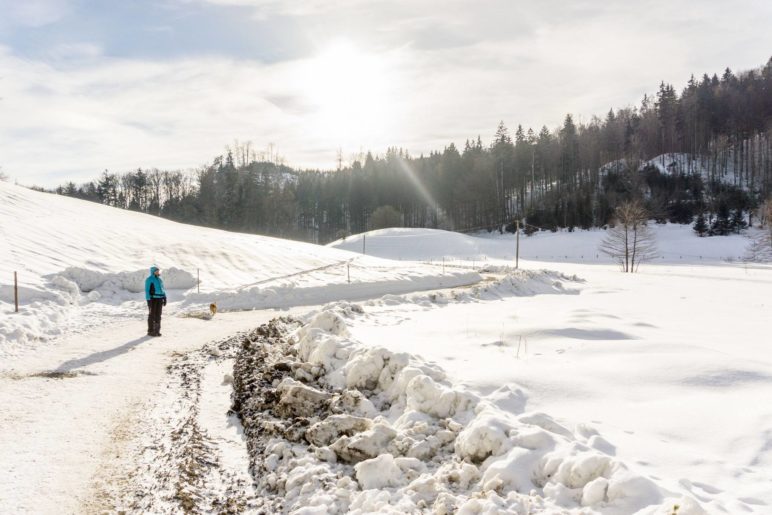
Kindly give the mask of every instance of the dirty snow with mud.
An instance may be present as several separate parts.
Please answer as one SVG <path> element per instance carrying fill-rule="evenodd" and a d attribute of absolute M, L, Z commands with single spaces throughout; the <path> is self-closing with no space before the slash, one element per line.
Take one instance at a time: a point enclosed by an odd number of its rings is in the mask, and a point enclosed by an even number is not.
<path fill-rule="evenodd" d="M 6 408 L 0 416 L 0 512 L 114 511 L 172 513 L 182 511 L 283 512 L 586 513 L 768 513 L 772 507 L 772 362 L 768 327 L 772 266 L 743 260 L 758 230 L 724 238 L 698 238 L 688 226 L 655 226 L 661 256 L 634 275 L 623 275 L 595 250 L 604 231 L 541 233 L 520 240 L 520 271 L 513 270 L 515 236 L 492 234 L 469 236 L 433 230 L 395 229 L 367 233 L 367 257 L 359 235 L 326 247 L 193 227 L 0 183 L 0 400 Z M 161 265 L 171 295 L 161 339 L 143 339 L 145 309 L 140 290 L 147 265 Z M 21 313 L 12 313 L 12 271 L 20 272 Z M 222 311 L 211 320 L 199 316 L 213 300 Z"/>

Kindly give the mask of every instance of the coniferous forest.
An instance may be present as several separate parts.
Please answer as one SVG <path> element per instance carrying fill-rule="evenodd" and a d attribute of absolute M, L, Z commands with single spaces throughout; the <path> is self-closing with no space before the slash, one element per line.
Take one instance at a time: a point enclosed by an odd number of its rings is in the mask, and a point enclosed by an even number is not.
<path fill-rule="evenodd" d="M 681 90 L 662 82 L 653 96 L 644 96 L 639 106 L 611 110 L 580 125 L 568 114 L 559 129 L 510 127 L 501 122 L 490 140 L 474 136 L 460 148 L 451 143 L 442 150 L 415 157 L 396 147 L 380 155 L 368 153 L 333 171 L 294 170 L 273 157 L 257 156 L 249 144 L 235 143 L 209 164 L 194 171 L 137 170 L 123 173 L 104 172 L 99 179 L 79 186 L 71 182 L 54 190 L 59 193 L 192 224 L 324 243 L 349 234 L 387 226 L 424 227 L 454 230 L 511 230 L 516 219 L 525 223 L 526 231 L 600 227 L 608 223 L 616 206 L 627 200 L 640 200 L 656 222 L 693 223 L 700 234 L 726 234 L 754 223 L 753 213 L 772 193 L 772 58 L 761 68 L 736 74 L 731 71 L 691 79 Z"/>

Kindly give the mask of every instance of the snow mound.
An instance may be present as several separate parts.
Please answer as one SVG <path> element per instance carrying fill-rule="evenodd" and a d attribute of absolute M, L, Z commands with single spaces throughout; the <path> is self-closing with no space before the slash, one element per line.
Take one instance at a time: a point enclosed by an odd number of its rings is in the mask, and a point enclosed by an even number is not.
<path fill-rule="evenodd" d="M 267 511 L 280 508 L 288 513 L 384 513 L 553 513 L 558 512 L 669 513 L 675 505 L 691 507 L 683 513 L 700 513 L 699 503 L 692 499 L 679 499 L 652 480 L 591 443 L 602 437 L 595 429 L 583 425 L 571 431 L 543 412 L 514 414 L 450 382 L 441 369 L 423 364 L 411 355 L 365 346 L 352 338 L 344 326 L 357 317 L 367 316 L 345 304 L 333 304 L 309 316 L 301 327 L 268 328 L 245 344 L 234 368 L 236 405 L 245 426 L 257 486 Z M 367 405 L 353 414 L 355 404 L 339 402 L 344 395 Z M 289 397 L 287 387 L 295 389 Z"/>
<path fill-rule="evenodd" d="M 77 306 L 81 301 L 82 297 L 77 284 L 63 277 L 58 276 L 51 279 L 49 288 L 45 290 L 23 287 L 19 287 L 19 296 L 26 300 L 24 307 L 17 313 L 13 311 L 14 292 L 12 286 L 0 285 L 0 312 L 4 314 L 0 319 L 0 356 L 10 356 L 22 348 L 46 341 L 67 333 L 73 323 L 73 306 Z"/>
<path fill-rule="evenodd" d="M 149 270 L 138 270 L 130 272 L 106 273 L 94 270 L 76 267 L 68 267 L 62 273 L 51 276 L 53 281 L 61 277 L 69 280 L 76 284 L 80 291 L 84 292 L 101 291 L 125 291 L 133 293 L 143 293 L 145 281 L 149 274 Z M 163 280 L 166 290 L 183 289 L 188 289 L 196 286 L 196 279 L 190 272 L 173 267 L 163 270 Z"/>
<path fill-rule="evenodd" d="M 71 319 L 71 311 L 64 296 L 52 302 L 35 301 L 30 304 L 30 309 L 35 311 L 23 311 L 19 313 L 13 313 L 12 308 L 7 309 L 0 321 L 0 356 L 9 356 L 14 354 L 22 348 L 28 347 L 40 342 L 44 342 L 66 333 L 70 327 Z"/>
<path fill-rule="evenodd" d="M 492 300 L 515 296 L 528 296 L 550 294 L 578 294 L 579 290 L 576 286 L 584 281 L 579 277 L 549 270 L 513 270 L 507 267 L 488 266 L 482 271 L 502 274 L 498 278 L 461 290 L 453 290 L 446 292 L 415 293 L 404 295 L 388 295 L 365 302 L 366 306 L 386 305 L 415 304 L 424 307 L 435 305 L 442 305 L 452 302 L 474 302 L 480 300 Z"/>
<path fill-rule="evenodd" d="M 489 243 L 485 240 L 454 232 L 432 229 L 402 228 L 388 228 L 350 236 L 344 239 L 332 242 L 326 245 L 329 247 L 361 253 L 388 259 L 421 260 L 440 259 L 444 256 L 451 257 L 463 257 L 470 260 L 474 259 L 481 260 L 492 252 Z"/>
<path fill-rule="evenodd" d="M 441 288 L 459 287 L 477 283 L 482 279 L 478 272 L 471 270 L 451 270 L 443 273 L 435 267 L 419 264 L 401 267 L 395 263 L 386 263 L 383 267 L 367 267 L 366 272 L 359 270 L 350 272 L 351 276 L 358 275 L 349 281 L 346 267 L 343 263 L 332 273 L 325 277 L 300 277 L 274 281 L 260 285 L 203 293 L 189 293 L 185 296 L 183 307 L 207 305 L 211 302 L 216 302 L 219 309 L 224 311 L 275 308 L 284 308 L 301 305 L 311 305 L 343 300 L 357 300 L 385 295 Z"/>

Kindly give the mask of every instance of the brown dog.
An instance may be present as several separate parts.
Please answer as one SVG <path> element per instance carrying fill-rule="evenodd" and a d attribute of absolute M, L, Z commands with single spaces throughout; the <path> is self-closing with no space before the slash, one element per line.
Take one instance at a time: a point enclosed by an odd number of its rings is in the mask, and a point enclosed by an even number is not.
<path fill-rule="evenodd" d="M 216 314 L 217 310 L 217 306 L 216 303 L 211 303 L 209 306 L 210 313 L 212 317 Z"/>

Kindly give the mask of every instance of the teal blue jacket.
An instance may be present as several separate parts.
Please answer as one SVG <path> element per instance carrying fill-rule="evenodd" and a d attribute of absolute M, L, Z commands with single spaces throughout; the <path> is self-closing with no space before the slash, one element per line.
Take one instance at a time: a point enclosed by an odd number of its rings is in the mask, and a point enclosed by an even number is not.
<path fill-rule="evenodd" d="M 150 268 L 150 274 L 145 281 L 145 294 L 146 300 L 157 299 L 162 299 L 166 298 L 166 293 L 164 288 L 163 281 L 160 277 L 155 276 L 155 272 L 159 269 L 155 266 Z"/>

